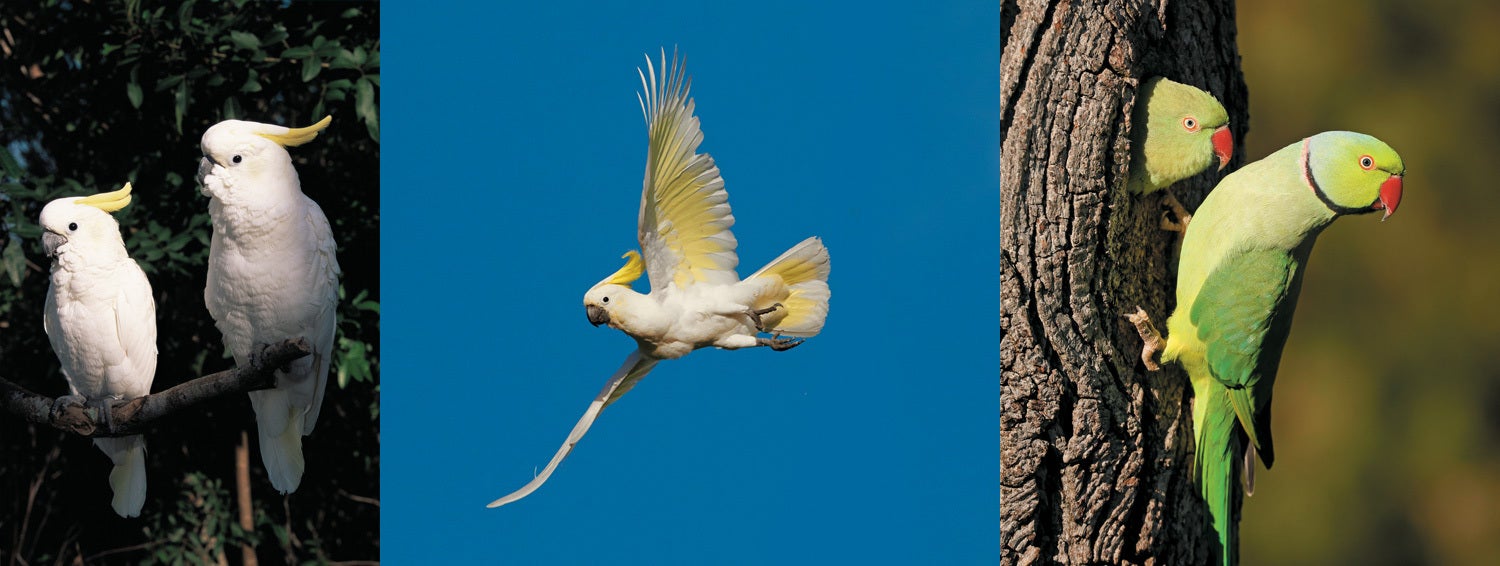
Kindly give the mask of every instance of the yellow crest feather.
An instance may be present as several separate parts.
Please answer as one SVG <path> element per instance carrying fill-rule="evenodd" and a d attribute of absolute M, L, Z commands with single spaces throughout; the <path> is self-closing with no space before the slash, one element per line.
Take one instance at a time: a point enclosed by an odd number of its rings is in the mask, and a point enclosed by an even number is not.
<path fill-rule="evenodd" d="M 117 211 L 128 205 L 131 201 L 130 195 L 132 188 L 131 184 L 127 182 L 121 189 L 111 192 L 97 194 L 75 200 L 74 204 L 90 206 L 97 208 L 105 212 L 110 213 Z"/>
<path fill-rule="evenodd" d="M 600 283 L 603 284 L 612 284 L 628 286 L 639 278 L 645 272 L 645 265 L 642 257 L 636 250 L 630 250 L 620 257 L 627 258 L 627 264 Z"/>
<path fill-rule="evenodd" d="M 322 120 L 310 126 L 299 128 L 291 128 L 284 134 L 272 134 L 260 133 L 259 135 L 284 147 L 297 146 L 309 142 L 331 123 L 331 116 L 326 116 Z"/>

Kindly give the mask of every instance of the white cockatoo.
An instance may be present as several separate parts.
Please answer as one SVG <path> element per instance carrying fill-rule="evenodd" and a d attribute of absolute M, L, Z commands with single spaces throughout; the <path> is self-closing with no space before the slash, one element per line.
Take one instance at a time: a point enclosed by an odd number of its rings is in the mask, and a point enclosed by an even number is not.
<path fill-rule="evenodd" d="M 300 438 L 312 432 L 319 415 L 334 345 L 340 271 L 335 256 L 336 244 L 328 221 L 319 206 L 302 192 L 298 176 L 286 148 L 309 142 L 332 121 L 330 116 L 309 127 L 295 128 L 237 120 L 222 121 L 206 131 L 201 140 L 202 154 L 198 175 L 203 193 L 210 197 L 209 209 L 213 226 L 204 301 L 237 364 L 246 364 L 254 346 L 302 337 L 311 345 L 312 353 L 276 371 L 276 388 L 249 393 L 256 416 L 262 460 L 273 486 L 283 494 L 297 490 L 305 468 Z"/>
<path fill-rule="evenodd" d="M 647 56 L 647 68 L 641 75 L 644 92 L 641 103 L 648 127 L 648 154 L 639 214 L 638 239 L 644 254 L 628 251 L 626 266 L 589 289 L 583 298 L 588 320 L 596 326 L 604 324 L 629 334 L 639 346 L 605 385 L 546 468 L 524 487 L 487 505 L 493 508 L 521 499 L 540 487 L 590 427 L 602 409 L 620 398 L 661 360 L 679 358 L 698 348 L 714 346 L 728 350 L 766 345 L 779 352 L 793 347 L 822 330 L 828 310 L 830 258 L 819 237 L 805 239 L 743 281 L 737 275 L 736 239 L 730 230 L 734 222 L 719 171 L 710 155 L 695 153 L 703 138 L 683 69 L 675 56 L 669 69 L 663 52 L 660 76 Z M 629 286 L 644 273 L 648 274 L 651 291 L 643 296 Z"/>
<path fill-rule="evenodd" d="M 40 213 L 43 247 L 52 260 L 49 290 L 45 300 L 44 327 L 73 395 L 58 398 L 54 413 L 71 404 L 81 405 L 88 400 L 102 401 L 102 417 L 108 420 L 113 403 L 149 395 L 157 363 L 155 306 L 150 283 L 139 265 L 127 254 L 118 224 L 109 214 L 130 204 L 131 185 L 127 183 L 121 190 L 84 197 L 70 197 L 53 200 Z M 109 479 L 113 494 L 112 507 L 122 517 L 138 517 L 146 495 L 145 442 L 141 434 L 115 438 L 94 438 L 94 444 L 112 459 L 113 467 Z"/>

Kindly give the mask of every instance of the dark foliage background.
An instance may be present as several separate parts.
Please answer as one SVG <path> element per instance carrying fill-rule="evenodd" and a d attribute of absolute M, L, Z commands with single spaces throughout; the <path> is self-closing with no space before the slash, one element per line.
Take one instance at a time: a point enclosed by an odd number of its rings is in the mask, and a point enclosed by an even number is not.
<path fill-rule="evenodd" d="M 117 215 L 130 252 L 151 278 L 157 304 L 160 354 L 154 392 L 231 365 L 203 302 L 204 272 L 210 234 L 207 201 L 193 181 L 202 131 L 229 117 L 300 127 L 332 114 L 333 125 L 310 144 L 291 149 L 305 192 L 322 206 L 334 225 L 343 277 L 339 346 L 327 398 L 316 432 L 304 441 L 308 469 L 298 492 L 284 499 L 268 484 L 255 446 L 250 456 L 255 529 L 245 533 L 236 522 L 234 452 L 242 431 L 254 431 L 252 411 L 243 395 L 207 404 L 168 420 L 148 432 L 149 494 L 142 518 L 122 520 L 109 509 L 108 459 L 87 440 L 0 415 L 0 558 L 7 564 L 86 562 L 238 563 L 240 543 L 253 543 L 263 564 L 378 560 L 379 550 L 379 391 L 378 336 L 379 52 L 378 3 L 209 1 L 173 3 L 47 0 L 0 2 L 0 375 L 41 394 L 61 395 L 67 388 L 41 326 L 48 267 L 38 242 L 37 214 L 50 199 L 117 189 L 128 180 L 135 185 L 135 201 Z"/>

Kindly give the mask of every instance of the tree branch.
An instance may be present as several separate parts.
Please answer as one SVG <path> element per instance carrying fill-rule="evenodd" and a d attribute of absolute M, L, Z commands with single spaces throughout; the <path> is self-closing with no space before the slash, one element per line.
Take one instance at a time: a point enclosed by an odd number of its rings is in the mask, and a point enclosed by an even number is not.
<path fill-rule="evenodd" d="M 224 396 L 271 388 L 275 385 L 274 373 L 277 368 L 311 353 L 311 348 L 304 338 L 298 338 L 261 346 L 251 357 L 247 365 L 197 378 L 159 392 L 111 406 L 112 429 L 99 417 L 104 399 L 90 399 L 88 407 L 74 405 L 65 407 L 54 420 L 52 412 L 56 399 L 31 392 L 0 377 L 0 413 L 13 415 L 32 423 L 43 424 L 86 437 L 113 437 L 137 434 L 156 421 L 201 403 Z"/>

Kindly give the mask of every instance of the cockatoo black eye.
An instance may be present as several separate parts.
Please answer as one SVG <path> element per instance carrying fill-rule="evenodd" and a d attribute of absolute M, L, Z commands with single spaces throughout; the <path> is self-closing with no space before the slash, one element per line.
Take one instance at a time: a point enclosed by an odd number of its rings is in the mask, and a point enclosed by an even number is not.
<path fill-rule="evenodd" d="M 602 300 L 602 301 L 604 304 L 608 304 L 609 303 L 609 299 L 608 297 L 604 297 Z"/>
<path fill-rule="evenodd" d="M 77 227 L 77 223 L 70 223 L 68 226 L 68 230 L 71 231 L 76 231 L 78 226 Z"/>
<path fill-rule="evenodd" d="M 242 156 L 238 155 L 234 155 L 232 158 L 232 162 L 236 164 L 241 163 L 242 161 Z"/>

